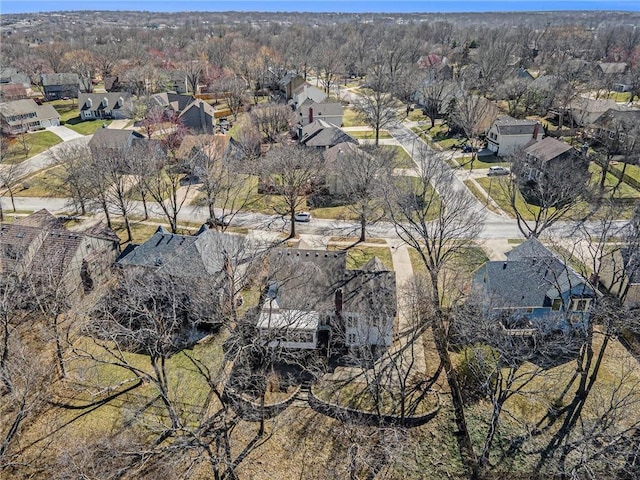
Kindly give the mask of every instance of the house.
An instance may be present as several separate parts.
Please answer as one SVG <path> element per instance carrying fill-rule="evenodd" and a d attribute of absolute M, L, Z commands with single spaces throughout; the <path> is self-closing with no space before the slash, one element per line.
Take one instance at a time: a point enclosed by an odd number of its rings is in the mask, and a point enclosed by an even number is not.
<path fill-rule="evenodd" d="M 133 130 L 124 130 L 100 128 L 94 134 L 88 144 L 90 150 L 93 157 L 107 159 L 111 161 L 119 162 L 123 171 L 129 170 L 132 160 L 138 159 L 145 161 L 157 156 L 165 156 L 164 148 L 160 141 L 146 138 L 141 134 Z"/>
<path fill-rule="evenodd" d="M 0 83 L 0 102 L 4 102 L 28 98 L 28 94 L 27 90 L 22 84 L 18 83 Z"/>
<path fill-rule="evenodd" d="M 300 104 L 299 103 L 295 111 L 296 115 L 299 120 L 299 125 L 303 127 L 312 123 L 316 120 L 322 120 L 337 127 L 341 127 L 343 123 L 343 108 L 341 104 L 337 102 L 323 102 L 317 103 L 311 99 L 307 99 Z"/>
<path fill-rule="evenodd" d="M 297 249 L 276 249 L 269 256 L 269 288 L 257 322 L 257 327 L 260 337 L 272 347 L 303 349 L 321 349 L 329 352 L 334 349 L 350 349 L 356 352 L 361 348 L 382 349 L 391 346 L 397 308 L 395 272 L 390 271 L 375 257 L 358 270 L 346 269 L 346 252 Z"/>
<path fill-rule="evenodd" d="M 222 134 L 203 134 L 199 135 L 185 135 L 176 154 L 177 159 L 190 173 L 189 179 L 191 183 L 201 183 L 201 177 L 214 163 L 219 167 L 230 160 L 238 160 L 244 158 L 244 153 L 242 147 L 232 137 Z"/>
<path fill-rule="evenodd" d="M 632 307 L 640 307 L 640 252 L 636 249 L 631 248 L 627 246 L 608 253 L 601 258 L 601 267 L 599 276 L 599 280 L 609 292 L 617 296 L 622 300 L 623 304 Z"/>
<path fill-rule="evenodd" d="M 323 188 L 331 195 L 340 197 L 350 193 L 349 184 L 345 183 L 344 164 L 342 160 L 346 154 L 356 158 L 366 158 L 367 153 L 360 149 L 357 144 L 350 142 L 342 142 L 323 151 L 323 156 L 325 163 Z"/>
<path fill-rule="evenodd" d="M 52 74 L 41 74 L 41 81 L 44 92 L 45 100 L 53 100 L 67 98 L 77 98 L 81 87 L 81 82 L 79 76 L 74 73 L 56 73 Z"/>
<path fill-rule="evenodd" d="M 150 108 L 157 107 L 162 108 L 168 116 L 172 115 L 176 115 L 184 125 L 195 133 L 213 133 L 215 122 L 215 111 L 213 107 L 204 101 L 191 96 L 169 92 L 154 94 L 149 101 Z"/>
<path fill-rule="evenodd" d="M 627 110 L 609 109 L 595 120 L 589 127 L 587 134 L 594 142 L 604 146 L 609 149 L 612 153 L 624 155 L 628 161 L 637 158 L 640 154 L 640 110 Z"/>
<path fill-rule="evenodd" d="M 596 65 L 596 73 L 600 78 L 604 80 L 610 85 L 618 82 L 626 75 L 629 70 L 629 64 L 622 62 L 598 62 Z"/>
<path fill-rule="evenodd" d="M 320 103 L 325 101 L 328 97 L 326 93 L 316 87 L 314 87 L 305 81 L 304 83 L 292 91 L 292 95 L 291 100 L 293 107 L 294 111 L 306 101 L 309 100 L 315 103 Z"/>
<path fill-rule="evenodd" d="M 532 237 L 509 252 L 505 261 L 488 261 L 476 273 L 473 280 L 473 288 L 482 309 L 501 324 L 504 329 L 515 334 L 532 335 L 538 333 L 548 334 L 557 331 L 584 330 L 589 317 L 589 310 L 596 298 L 596 293 L 586 280 L 546 247 L 537 238 Z"/>
<path fill-rule="evenodd" d="M 284 96 L 286 100 L 292 99 L 294 91 L 303 84 L 305 83 L 305 79 L 301 76 L 294 72 L 289 72 L 282 77 L 278 83 L 280 91 Z"/>
<path fill-rule="evenodd" d="M 18 134 L 23 132 L 39 130 L 52 126 L 56 126 L 60 125 L 60 117 L 58 113 L 52 105 L 39 105 L 32 99 L 23 99 L 0 104 L 0 127 L 3 133 L 10 134 Z"/>
<path fill-rule="evenodd" d="M 104 78 L 104 84 L 106 92 L 117 92 L 122 91 L 123 87 L 120 79 L 117 75 L 115 76 L 108 76 Z"/>
<path fill-rule="evenodd" d="M 546 173 L 559 165 L 572 163 L 577 163 L 581 164 L 586 162 L 571 162 L 578 157 L 578 152 L 571 146 L 550 136 L 545 138 L 530 145 L 524 149 L 524 154 L 526 163 L 526 167 L 523 173 L 529 181 L 541 181 Z M 569 166 L 567 172 L 572 171 Z M 574 169 L 574 174 L 577 173 Z"/>
<path fill-rule="evenodd" d="M 354 138 L 340 128 L 323 120 L 314 120 L 313 122 L 303 127 L 299 127 L 298 132 L 298 138 L 300 143 L 306 146 L 321 148 L 330 148 L 340 143 L 347 142 L 358 144 L 358 140 Z"/>
<path fill-rule="evenodd" d="M 125 92 L 119 92 L 115 93 L 80 93 L 78 97 L 78 107 L 81 120 L 110 119 L 122 119 L 131 118 L 132 114 L 133 106 L 130 93 Z"/>
<path fill-rule="evenodd" d="M 580 97 L 570 102 L 569 106 L 570 114 L 575 125 L 583 127 L 593 123 L 605 112 L 610 109 L 616 110 L 620 110 L 620 108 L 615 101 L 607 99 L 596 99 Z"/>
<path fill-rule="evenodd" d="M 215 122 L 215 114 L 214 109 L 212 106 L 201 99 L 194 99 L 179 113 L 178 117 L 182 124 L 194 132 L 203 133 L 213 133 Z"/>
<path fill-rule="evenodd" d="M 0 68 L 0 85 L 9 84 L 14 84 L 21 85 L 26 90 L 31 90 L 31 83 L 30 79 L 28 75 L 23 73 L 19 73 L 17 69 L 9 67 Z"/>
<path fill-rule="evenodd" d="M 218 232 L 203 225 L 195 235 L 185 235 L 170 233 L 161 225 L 148 240 L 141 244 L 128 246 L 116 261 L 116 267 L 132 271 L 140 270 L 154 272 L 162 276 L 169 276 L 189 286 L 189 290 L 194 293 L 194 299 L 198 295 L 215 296 L 219 298 L 219 306 L 229 302 L 239 301 L 238 292 L 242 289 L 248 262 L 253 257 L 244 236 Z M 220 322 L 215 318 L 211 318 L 212 323 Z"/>
<path fill-rule="evenodd" d="M 46 289 L 61 288 L 63 295 L 78 296 L 91 290 L 98 284 L 108 280 L 110 273 L 110 269 L 120 252 L 119 239 L 115 233 L 101 224 L 96 225 L 83 231 L 68 231 L 62 222 L 45 209 L 43 209 L 10 223 L 0 223 L 0 277 L 4 283 L 12 278 L 24 283 L 27 278 Z"/>
<path fill-rule="evenodd" d="M 453 79 L 453 70 L 449 63 L 447 57 L 442 57 L 436 54 L 428 54 L 420 57 L 417 62 L 418 68 L 427 72 L 426 82 L 449 81 Z"/>
<path fill-rule="evenodd" d="M 161 85 L 168 90 L 180 94 L 186 94 L 191 93 L 191 89 L 187 80 L 187 76 L 184 72 L 177 70 L 165 70 L 159 73 L 160 81 Z"/>
<path fill-rule="evenodd" d="M 492 151 L 498 156 L 507 156 L 521 149 L 533 140 L 537 140 L 539 136 L 542 137 L 539 121 L 524 119 L 520 120 L 509 116 L 500 116 L 492 124 L 487 134 L 487 148 Z"/>

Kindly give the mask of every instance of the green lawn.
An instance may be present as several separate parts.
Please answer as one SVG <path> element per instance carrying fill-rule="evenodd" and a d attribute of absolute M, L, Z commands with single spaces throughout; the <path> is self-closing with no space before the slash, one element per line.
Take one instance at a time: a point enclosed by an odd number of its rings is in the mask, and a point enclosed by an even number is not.
<path fill-rule="evenodd" d="M 610 169 L 614 168 L 615 169 L 620 172 L 624 171 L 625 174 L 637 181 L 640 182 L 640 166 L 632 164 L 627 164 L 625 168 L 624 164 L 616 162 L 612 162 L 610 165 Z"/>
<path fill-rule="evenodd" d="M 22 181 L 23 188 L 15 193 L 15 196 L 24 197 L 38 197 L 61 198 L 67 196 L 61 189 L 63 182 L 61 178 L 63 171 L 63 166 L 56 166 L 36 173 Z"/>
<path fill-rule="evenodd" d="M 48 149 L 62 141 L 57 135 L 49 131 L 39 131 L 26 134 L 26 139 L 28 147 L 28 154 L 25 156 L 22 144 L 20 138 L 12 139 L 9 154 L 5 161 L 8 163 L 18 163 L 28 158 L 30 158 Z"/>
<path fill-rule="evenodd" d="M 354 110 L 350 108 L 345 108 L 343 112 L 343 127 L 348 127 L 359 126 L 363 125 L 362 121 Z"/>
<path fill-rule="evenodd" d="M 65 126 L 75 131 L 80 134 L 85 135 L 90 135 L 94 133 L 104 125 L 108 125 L 113 121 L 109 120 L 88 120 L 84 121 L 80 120 L 79 116 L 76 116 L 68 121 Z"/>
<path fill-rule="evenodd" d="M 67 100 L 55 100 L 48 103 L 54 107 L 60 116 L 61 125 L 64 124 L 71 119 L 79 116 L 79 112 L 76 98 Z"/>
<path fill-rule="evenodd" d="M 365 131 L 348 131 L 347 133 L 353 137 L 357 139 L 366 139 L 368 140 L 375 139 L 375 130 L 367 130 Z M 391 134 L 386 130 L 379 130 L 379 139 L 388 139 L 393 138 Z"/>
<path fill-rule="evenodd" d="M 409 154 L 402 146 L 396 145 L 381 145 L 381 149 L 394 152 L 394 157 L 393 164 L 394 168 L 408 169 L 417 167 Z"/>
<path fill-rule="evenodd" d="M 618 178 L 611 173 L 607 172 L 604 185 L 606 198 L 640 198 L 640 192 L 625 182 L 619 182 Z M 589 167 L 589 169 L 592 175 L 591 180 L 592 187 L 598 187 L 600 183 L 602 172 L 602 168 L 598 165 L 592 162 Z M 639 174 L 640 170 L 637 166 L 628 166 L 626 171 L 630 176 Z M 616 191 L 614 195 L 613 191 L 613 187 L 616 187 Z M 635 170 L 631 167 L 635 167 Z"/>

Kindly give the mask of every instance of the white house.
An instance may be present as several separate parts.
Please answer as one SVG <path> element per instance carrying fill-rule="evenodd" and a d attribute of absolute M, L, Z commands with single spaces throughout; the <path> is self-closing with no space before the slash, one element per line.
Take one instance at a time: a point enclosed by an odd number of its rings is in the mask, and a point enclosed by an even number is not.
<path fill-rule="evenodd" d="M 10 134 L 15 134 L 42 129 L 52 126 L 56 126 L 60 125 L 60 116 L 53 106 L 49 104 L 43 105 L 39 105 L 32 99 L 22 99 L 0 104 L 0 127 L 3 133 Z"/>
<path fill-rule="evenodd" d="M 539 121 L 524 119 L 520 120 L 509 116 L 502 116 L 493 122 L 487 134 L 487 148 L 492 151 L 498 156 L 504 156 L 509 155 L 524 147 L 530 142 L 537 139 L 541 134 Z"/>

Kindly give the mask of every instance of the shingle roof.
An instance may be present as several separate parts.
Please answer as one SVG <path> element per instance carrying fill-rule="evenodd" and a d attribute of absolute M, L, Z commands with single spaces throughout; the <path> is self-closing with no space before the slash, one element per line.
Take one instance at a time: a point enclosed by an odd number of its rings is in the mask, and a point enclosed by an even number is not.
<path fill-rule="evenodd" d="M 158 229 L 152 237 L 125 255 L 121 255 L 117 263 L 123 266 L 140 266 L 149 268 L 160 269 L 168 274 L 180 277 L 195 277 L 209 275 L 215 275 L 223 270 L 227 260 L 237 263 L 244 261 L 242 249 L 243 238 L 236 235 L 226 234 L 208 230 L 195 236 L 168 233 L 165 229 Z"/>
<path fill-rule="evenodd" d="M 614 130 L 619 129 L 630 132 L 634 129 L 640 128 L 640 110 L 627 110 L 609 109 L 600 116 L 594 121 L 594 126 L 605 129 Z"/>
<path fill-rule="evenodd" d="M 530 154 L 541 162 L 545 162 L 556 158 L 572 150 L 571 146 L 563 142 L 551 137 L 545 137 L 545 138 L 531 145 L 525 149 L 526 153 Z"/>
<path fill-rule="evenodd" d="M 496 308 L 505 307 L 514 308 L 544 306 L 545 298 L 551 299 L 558 298 L 561 293 L 586 284 L 586 280 L 570 268 L 537 239 L 533 237 L 507 253 L 507 261 L 489 261 L 477 273 L 473 283 L 477 285 L 484 285 L 485 291 L 490 297 Z"/>
<path fill-rule="evenodd" d="M 117 129 L 99 128 L 94 134 L 89 143 L 89 147 L 92 149 L 124 149 L 129 143 L 130 139 L 135 138 L 143 139 L 145 137 L 141 134 L 132 130 L 121 130 Z"/>
<path fill-rule="evenodd" d="M 110 92 L 106 93 L 80 93 L 78 99 L 78 110 L 118 109 L 120 110 L 131 109 L 131 95 L 127 92 Z M 104 102 L 105 98 L 107 101 L 105 106 Z"/>
<path fill-rule="evenodd" d="M 80 81 L 79 76 L 75 73 L 55 73 L 51 74 L 42 74 L 41 77 L 42 85 L 45 86 L 70 85 L 80 85 Z"/>
<path fill-rule="evenodd" d="M 628 65 L 622 62 L 599 62 L 598 65 L 604 74 L 608 75 L 623 74 L 626 72 Z"/>
<path fill-rule="evenodd" d="M 331 147 L 343 142 L 349 142 L 358 144 L 359 142 L 341 129 L 330 123 L 320 120 L 316 120 L 303 128 L 300 142 L 307 146 L 322 147 Z"/>
<path fill-rule="evenodd" d="M 534 120 L 522 119 L 518 119 L 508 116 L 500 116 L 494 123 L 501 135 L 512 135 L 533 134 L 538 122 Z"/>

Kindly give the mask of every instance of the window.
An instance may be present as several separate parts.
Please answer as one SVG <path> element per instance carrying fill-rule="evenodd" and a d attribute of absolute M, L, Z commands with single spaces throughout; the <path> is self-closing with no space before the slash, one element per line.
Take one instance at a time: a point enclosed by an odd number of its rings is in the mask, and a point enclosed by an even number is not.
<path fill-rule="evenodd" d="M 557 298 L 553 300 L 552 307 L 552 311 L 557 311 L 561 310 L 562 306 L 562 300 L 561 298 Z"/>
<path fill-rule="evenodd" d="M 345 317 L 345 323 L 347 328 L 354 328 L 356 323 L 354 315 L 350 314 L 346 314 Z"/>
<path fill-rule="evenodd" d="M 352 344 L 356 343 L 356 340 L 357 338 L 355 333 L 349 333 L 347 336 L 347 343 Z"/>
<path fill-rule="evenodd" d="M 608 136 L 611 140 L 615 139 L 616 133 L 614 131 L 610 131 Z"/>
<path fill-rule="evenodd" d="M 572 298 L 571 301 L 570 310 L 572 311 L 576 311 L 585 312 L 588 310 L 590 303 L 591 299 L 587 298 Z"/>

